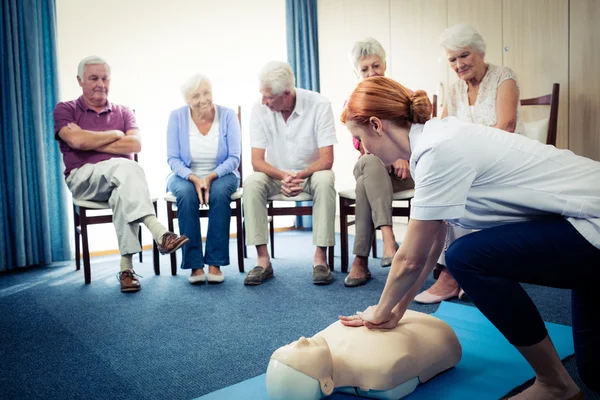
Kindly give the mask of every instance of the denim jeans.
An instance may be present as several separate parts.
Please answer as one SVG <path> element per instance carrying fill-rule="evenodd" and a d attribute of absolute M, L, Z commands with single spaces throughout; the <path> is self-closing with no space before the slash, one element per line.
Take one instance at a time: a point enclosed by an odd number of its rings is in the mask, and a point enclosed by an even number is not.
<path fill-rule="evenodd" d="M 181 269 L 200 269 L 205 265 L 222 266 L 229 265 L 230 261 L 229 254 L 229 243 L 231 212 L 230 197 L 239 187 L 239 178 L 231 173 L 214 180 L 210 185 L 209 208 L 209 213 L 205 255 L 203 255 L 200 221 L 199 200 L 194 184 L 188 180 L 174 174 L 168 181 L 167 188 L 177 197 L 177 209 L 180 233 L 188 237 L 189 241 L 182 249 L 183 257 Z"/>
<path fill-rule="evenodd" d="M 457 239 L 446 251 L 446 265 L 453 276 L 479 309 L 514 346 L 528 346 L 536 344 L 547 336 L 545 325 L 534 303 L 521 286 L 520 282 L 559 288 L 572 289 L 572 322 L 576 361 L 581 378 L 591 389 L 598 390 L 600 381 L 597 366 L 600 361 L 600 319 L 598 315 L 598 297 L 594 288 L 600 263 L 600 250 L 588 242 L 568 221 L 560 217 L 504 225 L 475 232 Z"/>

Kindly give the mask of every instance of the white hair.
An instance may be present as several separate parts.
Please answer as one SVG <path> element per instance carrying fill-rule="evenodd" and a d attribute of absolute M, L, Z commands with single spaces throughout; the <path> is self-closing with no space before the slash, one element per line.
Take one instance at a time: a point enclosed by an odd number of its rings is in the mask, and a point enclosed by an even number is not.
<path fill-rule="evenodd" d="M 84 78 L 84 69 L 86 65 L 97 64 L 102 64 L 106 65 L 110 76 L 111 69 L 109 64 L 102 58 L 98 56 L 89 56 L 81 60 L 78 66 L 78 75 L 77 75 L 82 81 Z"/>
<path fill-rule="evenodd" d="M 477 30 L 475 30 L 470 24 L 457 24 L 445 30 L 440 39 L 440 43 L 446 50 L 455 51 L 461 50 L 467 48 L 471 48 L 477 52 L 485 55 L 486 45 L 484 40 Z"/>
<path fill-rule="evenodd" d="M 259 74 L 259 87 L 261 90 L 267 88 L 271 90 L 273 95 L 277 95 L 281 94 L 287 90 L 293 90 L 295 83 L 295 79 L 294 74 L 290 65 L 284 62 L 277 61 L 273 61 L 266 64 L 261 70 Z"/>
<path fill-rule="evenodd" d="M 181 94 L 187 102 L 187 98 L 200 86 L 203 81 L 212 89 L 212 85 L 209 79 L 205 76 L 201 74 L 197 73 L 188 78 L 181 87 Z"/>
<path fill-rule="evenodd" d="M 378 56 L 382 61 L 385 65 L 386 59 L 386 53 L 382 46 L 380 42 L 373 38 L 369 37 L 362 41 L 358 41 L 354 43 L 353 47 L 350 53 L 350 60 L 355 71 L 358 71 L 358 66 L 360 60 L 366 57 L 374 56 Z"/>

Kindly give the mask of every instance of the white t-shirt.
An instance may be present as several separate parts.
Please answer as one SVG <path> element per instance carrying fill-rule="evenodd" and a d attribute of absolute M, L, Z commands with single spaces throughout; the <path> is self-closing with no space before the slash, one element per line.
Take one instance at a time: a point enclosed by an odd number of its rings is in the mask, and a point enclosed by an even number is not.
<path fill-rule="evenodd" d="M 201 134 L 193 120 L 190 111 L 189 122 L 189 129 L 190 149 L 192 160 L 190 168 L 194 174 L 199 177 L 204 177 L 216 169 L 216 163 L 219 141 L 219 118 L 216 106 L 214 120 L 210 129 L 206 135 Z"/>
<path fill-rule="evenodd" d="M 319 158 L 319 148 L 330 146 L 337 143 L 333 113 L 330 102 L 323 96 L 316 92 L 296 88 L 296 106 L 286 122 L 280 112 L 273 112 L 259 101 L 253 107 L 250 120 L 250 143 L 253 148 L 266 149 L 266 162 L 281 170 L 298 172 L 306 168 Z"/>
<path fill-rule="evenodd" d="M 409 135 L 411 150 L 410 168 L 415 184 L 415 192 L 411 208 L 411 218 L 419 220 L 444 220 L 467 229 L 482 229 L 508 223 L 524 221 L 551 214 L 563 215 L 594 247 L 600 248 L 600 163 L 577 155 L 568 150 L 560 150 L 520 135 L 515 135 L 495 128 L 463 122 L 454 117 L 449 117 L 442 120 L 436 118 L 423 125 L 413 123 Z"/>

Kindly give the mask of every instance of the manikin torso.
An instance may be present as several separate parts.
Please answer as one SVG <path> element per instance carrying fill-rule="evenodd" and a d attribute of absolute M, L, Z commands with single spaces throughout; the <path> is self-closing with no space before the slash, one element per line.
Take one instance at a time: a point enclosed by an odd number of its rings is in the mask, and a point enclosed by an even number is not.
<path fill-rule="evenodd" d="M 396 328 L 389 330 L 369 330 L 363 327 L 345 327 L 338 321 L 309 339 L 303 338 L 275 351 L 267 368 L 267 389 L 272 400 L 293 400 L 297 399 L 316 400 L 331 394 L 334 390 L 348 392 L 366 397 L 385 399 L 398 399 L 412 392 L 419 383 L 424 383 L 436 375 L 456 365 L 461 358 L 462 350 L 455 333 L 446 323 L 429 315 L 408 310 Z"/>

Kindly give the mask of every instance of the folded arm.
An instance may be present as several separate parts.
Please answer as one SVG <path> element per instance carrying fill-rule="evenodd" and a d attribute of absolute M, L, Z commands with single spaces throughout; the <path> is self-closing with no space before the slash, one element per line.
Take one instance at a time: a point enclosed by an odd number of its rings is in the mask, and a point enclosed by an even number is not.
<path fill-rule="evenodd" d="M 58 131 L 58 136 L 72 149 L 88 151 L 91 150 L 97 150 L 99 147 L 107 145 L 119 140 L 125 136 L 123 132 L 118 130 L 96 131 L 84 130 L 74 123 L 69 123 Z"/>
<path fill-rule="evenodd" d="M 141 150 L 141 137 L 140 133 L 138 129 L 132 129 L 127 131 L 125 135 L 119 139 L 108 144 L 99 147 L 94 150 L 98 151 L 113 154 L 123 155 L 135 153 L 139 153 Z"/>

